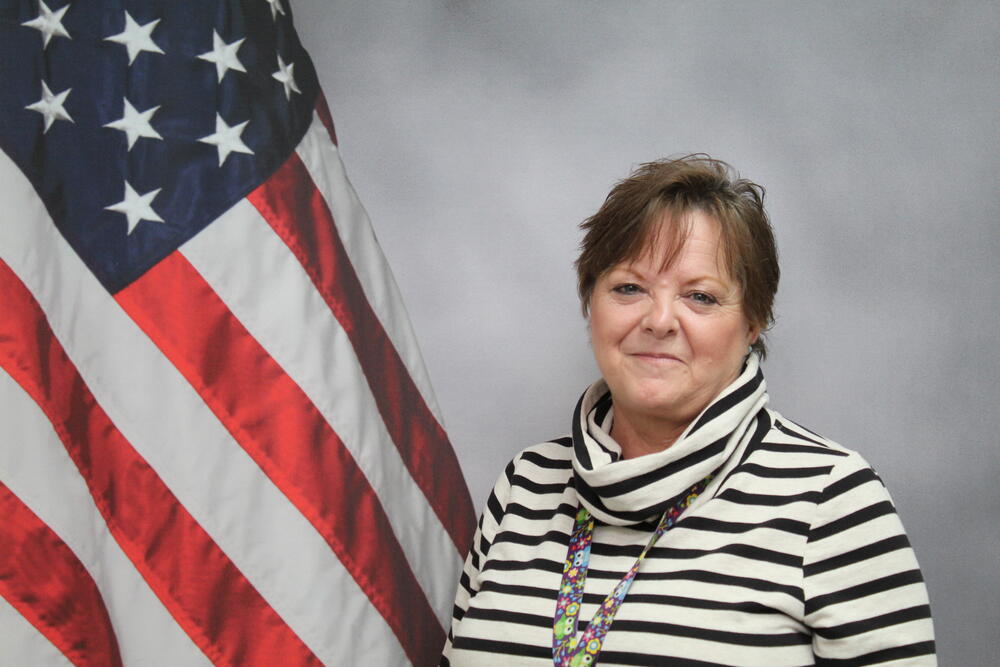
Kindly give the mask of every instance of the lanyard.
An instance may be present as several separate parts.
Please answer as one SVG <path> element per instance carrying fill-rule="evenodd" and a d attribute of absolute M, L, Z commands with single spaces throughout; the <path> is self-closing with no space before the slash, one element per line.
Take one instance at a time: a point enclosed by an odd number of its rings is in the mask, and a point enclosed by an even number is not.
<path fill-rule="evenodd" d="M 641 562 L 662 534 L 672 527 L 680 515 L 702 492 L 711 479 L 711 474 L 691 488 L 677 503 L 664 512 L 655 531 L 633 565 L 602 603 L 582 636 L 577 637 L 577 626 L 589 562 L 594 526 L 594 519 L 583 506 L 578 510 L 574 529 L 570 541 L 561 584 L 558 594 L 553 627 L 553 660 L 555 667 L 577 667 L 595 664 L 604 640 L 617 612 L 637 574 Z"/>

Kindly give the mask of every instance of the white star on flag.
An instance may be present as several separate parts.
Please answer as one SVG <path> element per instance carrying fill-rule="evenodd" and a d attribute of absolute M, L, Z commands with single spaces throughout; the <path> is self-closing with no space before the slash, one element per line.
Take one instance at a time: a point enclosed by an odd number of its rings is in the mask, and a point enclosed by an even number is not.
<path fill-rule="evenodd" d="M 217 146 L 220 168 L 232 151 L 246 154 L 253 154 L 252 150 L 243 142 L 240 135 L 249 121 L 229 127 L 218 112 L 216 118 L 216 132 L 200 139 L 197 141 Z"/>
<path fill-rule="evenodd" d="M 286 66 L 280 54 L 277 56 L 279 69 L 271 76 L 282 84 L 286 95 L 286 99 L 290 99 L 291 92 L 301 93 L 293 77 L 293 73 L 294 63 L 290 63 Z"/>
<path fill-rule="evenodd" d="M 240 39 L 230 44 L 226 44 L 217 31 L 213 30 L 213 50 L 196 56 L 200 59 L 212 62 L 216 65 L 218 80 L 220 84 L 226 72 L 230 69 L 241 72 L 246 72 L 244 67 L 237 57 L 237 51 L 246 38 Z"/>
<path fill-rule="evenodd" d="M 108 210 L 124 214 L 127 219 L 128 229 L 127 233 L 130 235 L 142 220 L 154 221 L 164 223 L 163 219 L 151 208 L 152 201 L 162 189 L 158 188 L 141 195 L 136 192 L 126 179 L 125 184 L 125 196 L 121 202 L 105 207 Z"/>
<path fill-rule="evenodd" d="M 68 88 L 57 95 L 54 96 L 43 79 L 42 83 L 42 97 L 39 101 L 25 107 L 25 109 L 35 111 L 43 115 L 44 119 L 44 127 L 43 134 L 47 132 L 55 120 L 65 120 L 70 122 L 74 122 L 63 106 L 72 89 Z"/>
<path fill-rule="evenodd" d="M 281 4 L 281 0 L 267 0 L 270 6 L 272 13 L 272 19 L 276 20 L 277 14 L 285 15 L 285 11 Z"/>
<path fill-rule="evenodd" d="M 69 8 L 68 4 L 53 13 L 42 0 L 39 0 L 39 15 L 35 19 L 22 23 L 22 25 L 39 30 L 43 36 L 43 50 L 47 47 L 51 39 L 54 35 L 68 38 L 71 38 L 69 34 L 61 22 L 63 16 Z"/>
<path fill-rule="evenodd" d="M 139 53 L 145 51 L 163 54 L 164 53 L 153 40 L 151 34 L 161 19 L 156 19 L 140 26 L 126 10 L 125 14 L 126 24 L 123 32 L 105 38 L 105 41 L 111 41 L 125 45 L 129 56 L 129 64 L 131 65 Z"/>
<path fill-rule="evenodd" d="M 132 148 L 136 141 L 140 137 L 153 138 L 162 140 L 162 136 L 152 127 L 150 122 L 152 117 L 160 107 L 156 106 L 139 113 L 127 99 L 123 98 L 124 105 L 122 118 L 104 125 L 106 127 L 122 131 L 127 135 L 128 145 L 128 151 Z"/>

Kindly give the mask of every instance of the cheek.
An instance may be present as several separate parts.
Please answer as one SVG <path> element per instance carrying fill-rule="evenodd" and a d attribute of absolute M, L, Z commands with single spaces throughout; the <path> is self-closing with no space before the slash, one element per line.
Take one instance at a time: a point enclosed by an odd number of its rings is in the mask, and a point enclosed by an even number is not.
<path fill-rule="evenodd" d="M 596 356 L 601 357 L 606 356 L 615 346 L 614 338 L 611 332 L 607 330 L 606 322 L 600 322 L 598 323 L 592 323 L 590 328 L 591 336 L 591 345 Z"/>
<path fill-rule="evenodd" d="M 747 348 L 750 342 L 748 325 L 742 322 L 737 322 L 713 331 L 707 332 L 703 340 L 716 350 L 716 356 L 722 359 L 741 358 L 747 352 Z"/>
<path fill-rule="evenodd" d="M 592 303 L 590 321 L 590 327 L 594 337 L 604 340 L 620 340 L 636 327 L 640 318 L 640 310 L 636 304 L 620 304 L 601 300 Z"/>
<path fill-rule="evenodd" d="M 592 349 L 598 361 L 609 361 L 617 354 L 621 342 L 628 334 L 629 328 L 628 323 L 623 313 L 605 305 L 592 307 L 589 329 Z"/>
<path fill-rule="evenodd" d="M 605 308 L 598 304 L 592 304 L 590 314 L 590 318 L 589 327 L 591 335 L 592 344 L 596 346 L 608 339 L 609 320 Z"/>

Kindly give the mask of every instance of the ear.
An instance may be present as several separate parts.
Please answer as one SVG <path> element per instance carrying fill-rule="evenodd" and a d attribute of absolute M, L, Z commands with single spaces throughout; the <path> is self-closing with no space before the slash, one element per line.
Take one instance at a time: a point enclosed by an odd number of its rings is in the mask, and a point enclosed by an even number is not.
<path fill-rule="evenodd" d="M 759 337 L 761 332 L 761 327 L 750 324 L 748 328 L 748 345 L 752 345 L 757 341 Z"/>

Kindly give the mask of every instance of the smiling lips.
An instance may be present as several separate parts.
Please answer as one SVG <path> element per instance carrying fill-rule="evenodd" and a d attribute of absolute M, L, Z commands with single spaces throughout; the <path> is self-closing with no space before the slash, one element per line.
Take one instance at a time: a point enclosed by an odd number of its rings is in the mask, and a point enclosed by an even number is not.
<path fill-rule="evenodd" d="M 636 352 L 629 355 L 651 363 L 657 363 L 673 361 L 680 362 L 681 360 L 677 357 L 673 355 L 665 353 L 649 352 Z"/>

